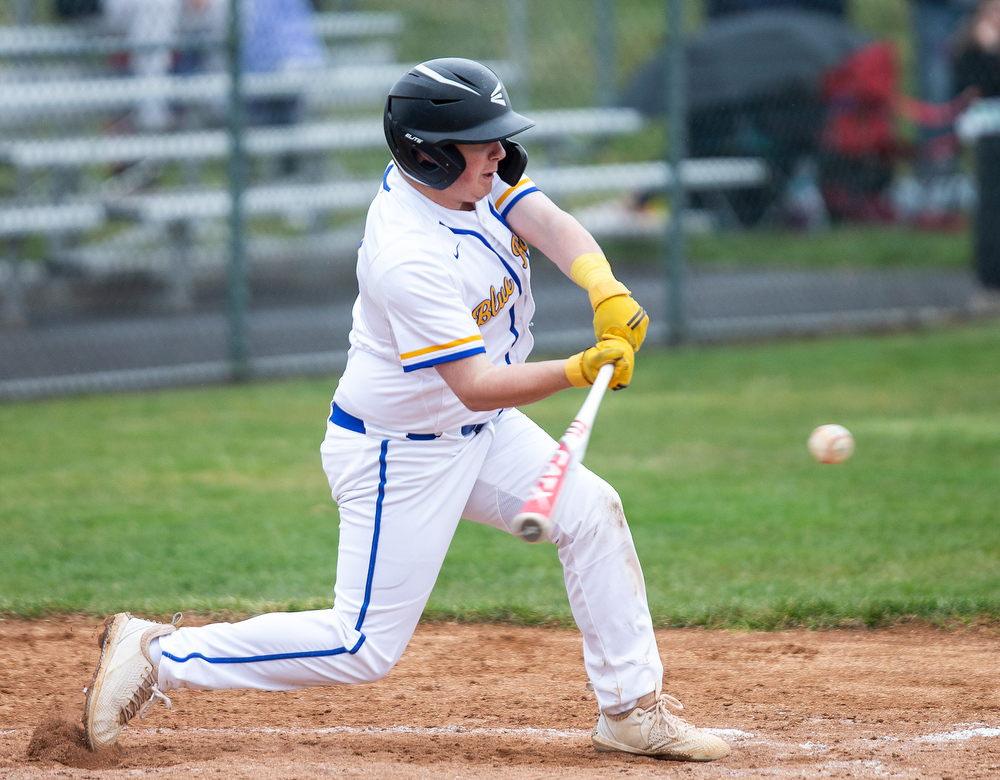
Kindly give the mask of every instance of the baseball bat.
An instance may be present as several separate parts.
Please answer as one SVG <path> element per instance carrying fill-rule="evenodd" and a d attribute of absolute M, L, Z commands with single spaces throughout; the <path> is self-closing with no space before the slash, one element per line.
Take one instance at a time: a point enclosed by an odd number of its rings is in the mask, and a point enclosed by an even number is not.
<path fill-rule="evenodd" d="M 553 515 L 569 469 L 574 463 L 582 461 L 588 444 L 591 428 L 601 401 L 614 372 L 613 363 L 602 366 L 584 402 L 575 418 L 559 441 L 557 450 L 534 484 L 527 499 L 513 520 L 513 532 L 524 541 L 534 543 L 549 540 Z"/>

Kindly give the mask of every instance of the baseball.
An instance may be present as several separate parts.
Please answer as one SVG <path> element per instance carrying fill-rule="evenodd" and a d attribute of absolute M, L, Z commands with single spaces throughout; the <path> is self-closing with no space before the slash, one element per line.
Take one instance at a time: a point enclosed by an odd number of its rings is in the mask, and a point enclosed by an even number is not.
<path fill-rule="evenodd" d="M 833 424 L 826 424 L 818 427 L 810 434 L 808 441 L 808 448 L 813 457 L 819 462 L 825 464 L 834 464 L 843 462 L 850 457 L 854 450 L 854 440 L 851 433 L 841 425 Z"/>

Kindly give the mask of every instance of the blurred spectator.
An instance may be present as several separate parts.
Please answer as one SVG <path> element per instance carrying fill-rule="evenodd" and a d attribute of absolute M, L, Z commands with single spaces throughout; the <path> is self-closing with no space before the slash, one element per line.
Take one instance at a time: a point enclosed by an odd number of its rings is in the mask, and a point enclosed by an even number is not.
<path fill-rule="evenodd" d="M 955 78 L 952 54 L 952 42 L 963 18 L 974 7 L 977 0 L 909 0 L 914 49 L 916 100 L 900 94 L 897 107 L 902 116 L 917 124 L 917 146 L 912 150 L 913 172 L 895 182 L 898 216 L 919 226 L 934 229 L 964 229 L 965 192 L 964 179 L 958 172 L 957 159 L 958 143 L 954 133 L 954 121 L 962 106 L 955 99 Z"/>
<path fill-rule="evenodd" d="M 962 20 L 974 7 L 978 0 L 910 0 L 915 52 L 917 97 L 928 105 L 945 105 L 956 95 L 951 50 L 951 42 Z M 919 131 L 920 143 L 916 172 L 926 188 L 931 187 L 935 177 L 953 174 L 955 167 L 955 150 L 952 137 L 952 126 L 922 126 Z"/>
<path fill-rule="evenodd" d="M 178 53 L 177 44 L 181 36 L 202 35 L 221 40 L 227 35 L 229 0 L 57 0 L 56 11 L 61 18 L 79 20 L 100 14 L 105 30 L 124 36 L 130 50 L 129 66 L 134 75 L 146 77 L 164 76 L 173 71 L 217 70 L 223 66 L 222 48 Z M 243 69 L 249 73 L 274 72 L 298 68 L 315 68 L 324 65 L 325 52 L 314 28 L 314 10 L 309 0 L 242 0 L 241 9 L 243 36 Z M 300 101 L 297 97 L 275 97 L 248 103 L 248 120 L 254 124 L 290 124 L 298 120 Z M 151 98 L 140 102 L 135 123 L 143 130 L 158 131 L 170 126 L 170 108 L 163 99 Z"/>
<path fill-rule="evenodd" d="M 188 3 L 196 3 L 200 0 L 100 0 L 100 10 L 105 25 L 110 31 L 124 35 L 131 49 L 129 64 L 132 72 L 139 77 L 158 77 L 167 75 L 171 70 L 173 59 L 173 47 L 178 36 L 182 12 Z M 156 131 L 163 130 L 169 124 L 170 114 L 168 104 L 162 99 L 150 98 L 140 102 L 137 108 L 136 123 L 143 130 Z"/>
<path fill-rule="evenodd" d="M 952 41 L 962 22 L 976 7 L 978 0 L 910 0 L 916 59 L 916 78 L 918 97 L 925 102 L 937 104 L 947 103 L 956 94 L 952 63 Z"/>
<path fill-rule="evenodd" d="M 269 73 L 298 69 L 312 69 L 322 67 L 325 62 L 325 50 L 315 30 L 314 13 L 310 0 L 241 0 L 242 48 L 243 73 Z M 187 13 L 182 18 L 182 31 L 188 34 L 224 37 L 228 31 L 228 15 L 230 0 L 186 0 L 199 5 L 199 13 Z M 255 125 L 290 125 L 300 120 L 301 100 L 293 95 L 250 100 L 247 105 L 248 123 Z M 198 70 L 217 70 L 224 66 L 218 50 L 193 52 L 183 58 L 181 69 L 186 72 Z"/>
<path fill-rule="evenodd" d="M 708 0 L 707 7 L 707 14 L 710 19 L 720 18 L 724 16 L 768 9 L 787 8 L 828 13 L 842 18 L 845 14 L 846 0 Z"/>
<path fill-rule="evenodd" d="M 823 76 L 822 93 L 827 110 L 826 121 L 820 136 L 821 160 L 820 176 L 825 201 L 834 220 L 889 222 L 896 218 L 886 195 L 901 148 L 896 135 L 895 97 L 898 92 L 899 75 L 893 44 L 885 40 L 876 40 L 852 52 L 837 67 L 829 69 Z"/>
<path fill-rule="evenodd" d="M 955 73 L 954 90 L 957 95 L 968 89 L 975 90 L 977 97 L 1000 97 L 1000 0 L 983 0 L 964 24 L 956 40 L 954 69 Z"/>
<path fill-rule="evenodd" d="M 244 32 L 243 61 L 245 73 L 275 72 L 286 70 L 319 68 L 325 63 L 325 53 L 314 27 L 314 11 L 309 0 L 247 0 L 242 7 L 242 24 Z M 301 99 L 297 96 L 265 98 L 250 102 L 247 107 L 249 121 L 256 125 L 288 125 L 299 121 L 301 112 Z"/>
<path fill-rule="evenodd" d="M 177 34 L 182 9 L 187 0 L 55 0 L 54 9 L 56 17 L 69 21 L 83 22 L 99 18 L 108 31 L 125 37 L 130 48 L 129 68 L 138 76 L 151 77 L 166 75 L 172 64 L 172 44 Z M 169 113 L 164 100 L 150 99 L 139 102 L 137 122 L 143 129 L 160 130 L 167 124 Z"/>
<path fill-rule="evenodd" d="M 77 22 L 99 21 L 99 26 L 106 32 L 124 37 L 127 45 L 128 67 L 135 75 L 145 77 L 163 77 L 173 70 L 176 54 L 176 43 L 180 35 L 195 32 L 217 34 L 224 19 L 227 0 L 55 0 L 54 10 L 57 18 Z M 170 124 L 170 112 L 165 100 L 152 98 L 140 102 L 135 122 L 142 130 L 161 131 Z"/>

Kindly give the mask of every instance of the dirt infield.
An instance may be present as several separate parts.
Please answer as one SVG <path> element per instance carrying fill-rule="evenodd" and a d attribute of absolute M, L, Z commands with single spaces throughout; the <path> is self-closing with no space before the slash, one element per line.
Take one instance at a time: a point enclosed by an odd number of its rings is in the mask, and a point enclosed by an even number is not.
<path fill-rule="evenodd" d="M 281 693 L 176 691 L 173 712 L 158 706 L 146 721 L 134 721 L 113 749 L 94 755 L 82 747 L 79 720 L 98 649 L 101 621 L 75 617 L 38 621 L 0 620 L 0 778 L 76 777 L 97 779 L 126 777 L 365 778 L 477 778 L 737 777 L 796 778 L 1000 778 L 1000 636 L 995 630 L 937 631 L 919 626 L 877 631 L 751 633 L 667 630 L 657 633 L 667 672 L 666 689 L 686 703 L 685 717 L 731 741 L 734 755 L 714 764 L 683 764 L 593 751 L 588 737 L 597 713 L 583 670 L 579 635 L 575 631 L 486 625 L 422 624 L 398 667 L 379 684 Z"/>

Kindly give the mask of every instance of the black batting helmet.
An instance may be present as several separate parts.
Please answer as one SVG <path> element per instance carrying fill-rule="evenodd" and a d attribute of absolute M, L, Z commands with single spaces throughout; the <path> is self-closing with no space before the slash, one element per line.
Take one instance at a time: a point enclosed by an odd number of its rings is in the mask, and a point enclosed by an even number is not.
<path fill-rule="evenodd" d="M 500 175 L 513 186 L 523 173 L 526 156 L 521 147 L 506 139 L 533 126 L 534 122 L 512 110 L 507 92 L 498 76 L 489 68 L 475 61 L 461 58 L 442 58 L 421 63 L 400 78 L 390 90 L 384 110 L 385 136 L 394 160 L 412 178 L 435 189 L 445 189 L 457 180 L 466 166 L 466 161 L 455 145 L 503 141 L 507 156 L 501 163 Z"/>

